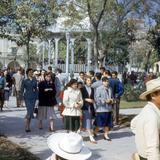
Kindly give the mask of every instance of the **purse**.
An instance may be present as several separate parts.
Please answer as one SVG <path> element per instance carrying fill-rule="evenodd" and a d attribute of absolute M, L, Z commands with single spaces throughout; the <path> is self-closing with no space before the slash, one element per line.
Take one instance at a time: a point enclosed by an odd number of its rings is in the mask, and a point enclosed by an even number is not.
<path fill-rule="evenodd" d="M 34 108 L 34 112 L 37 116 L 38 112 L 38 108 L 36 108 L 38 107 Z"/>

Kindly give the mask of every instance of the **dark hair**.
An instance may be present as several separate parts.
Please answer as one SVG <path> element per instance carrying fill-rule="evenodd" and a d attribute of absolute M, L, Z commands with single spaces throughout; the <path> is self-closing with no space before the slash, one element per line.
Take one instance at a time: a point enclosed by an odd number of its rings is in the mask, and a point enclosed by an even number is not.
<path fill-rule="evenodd" d="M 51 70 L 52 72 L 52 67 L 50 66 L 48 66 L 48 70 Z"/>
<path fill-rule="evenodd" d="M 95 72 L 92 70 L 89 71 L 90 75 L 94 76 Z"/>
<path fill-rule="evenodd" d="M 100 67 L 100 70 L 104 70 L 105 72 L 105 67 Z"/>
<path fill-rule="evenodd" d="M 52 78 L 52 73 L 50 72 L 45 72 L 44 77 L 50 75 Z"/>
<path fill-rule="evenodd" d="M 146 100 L 149 101 L 153 100 L 152 99 L 150 94 L 146 96 Z"/>
<path fill-rule="evenodd" d="M 76 83 L 79 85 L 79 84 L 82 85 L 83 85 L 83 82 L 80 81 Z"/>
<path fill-rule="evenodd" d="M 112 74 L 115 74 L 117 76 L 118 75 L 117 71 L 113 71 Z"/>
<path fill-rule="evenodd" d="M 84 75 L 86 74 L 82 71 L 78 73 L 80 74 L 79 75 L 83 74 Z"/>
<path fill-rule="evenodd" d="M 95 76 L 99 81 L 101 79 L 102 75 L 100 72 L 97 72 L 95 75 Z"/>
<path fill-rule="evenodd" d="M 64 88 L 64 90 L 68 88 L 69 86 L 70 88 L 73 84 L 77 83 L 78 84 L 77 80 L 75 79 L 71 79 L 66 85 Z"/>
<path fill-rule="evenodd" d="M 102 82 L 107 81 L 108 81 L 110 80 L 106 77 L 103 77 L 102 80 Z"/>
<path fill-rule="evenodd" d="M 110 76 L 111 76 L 111 72 L 109 70 L 105 70 L 107 71 L 104 71 L 104 73 Z"/>
<path fill-rule="evenodd" d="M 58 68 L 55 70 L 59 73 L 62 73 L 62 69 Z"/>
<path fill-rule="evenodd" d="M 26 71 L 27 76 L 29 72 L 34 70 L 32 68 L 28 68 Z"/>
<path fill-rule="evenodd" d="M 89 79 L 92 81 L 92 78 L 88 76 L 86 76 L 85 81 L 85 85 L 88 78 Z"/>
<path fill-rule="evenodd" d="M 66 159 L 65 159 L 56 154 L 55 157 L 56 160 L 68 160 Z"/>

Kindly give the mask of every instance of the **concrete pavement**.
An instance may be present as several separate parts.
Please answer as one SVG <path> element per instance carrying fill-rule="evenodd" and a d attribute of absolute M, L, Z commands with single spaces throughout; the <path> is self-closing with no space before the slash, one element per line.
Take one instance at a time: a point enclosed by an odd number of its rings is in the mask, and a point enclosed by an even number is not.
<path fill-rule="evenodd" d="M 24 127 L 24 119 L 26 111 L 25 108 L 17 108 L 16 105 L 15 101 L 15 97 L 11 97 L 9 102 L 9 106 L 8 108 L 4 108 L 4 112 L 0 112 L 0 132 L 3 133 L 12 141 L 27 149 L 34 154 L 41 158 L 41 160 L 44 160 L 52 154 L 52 152 L 48 147 L 46 141 L 47 141 L 47 137 L 53 133 L 48 132 L 48 124 L 46 121 L 43 126 L 44 126 L 43 130 L 39 130 L 37 126 L 38 126 L 37 120 L 36 119 L 32 120 L 31 131 L 30 133 L 26 133 Z M 134 140 L 134 136 L 131 132 L 129 128 L 124 128 L 119 130 L 113 131 L 111 132 L 110 136 L 113 140 L 110 142 L 103 140 L 103 139 L 102 135 L 98 136 L 98 144 L 92 144 L 86 140 L 85 143 L 92 151 L 93 155 L 90 160 L 95 160 L 100 158 L 102 160 L 130 160 L 131 154 L 136 151 Z M 61 129 L 63 128 L 63 124 L 61 119 L 58 113 L 58 111 L 56 111 L 58 119 L 56 120 L 55 125 L 57 131 L 55 132 L 65 132 Z M 131 109 L 127 110 L 120 110 L 125 114 L 133 114 L 137 113 L 141 110 L 139 109 Z M 82 132 L 82 135 L 86 136 L 86 134 Z"/>

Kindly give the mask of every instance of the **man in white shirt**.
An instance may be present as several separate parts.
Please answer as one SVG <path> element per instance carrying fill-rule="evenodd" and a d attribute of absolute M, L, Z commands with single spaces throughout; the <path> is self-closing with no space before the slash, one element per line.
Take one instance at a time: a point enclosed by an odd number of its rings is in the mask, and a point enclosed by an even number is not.
<path fill-rule="evenodd" d="M 149 101 L 147 105 L 143 108 L 139 115 L 134 118 L 131 122 L 131 128 L 133 132 L 134 134 L 135 132 L 135 140 L 137 148 L 138 153 L 140 158 L 140 160 L 160 160 L 160 79 L 155 79 L 150 81 L 149 81 L 146 83 L 147 91 L 146 91 L 140 95 L 140 97 L 141 99 Z"/>

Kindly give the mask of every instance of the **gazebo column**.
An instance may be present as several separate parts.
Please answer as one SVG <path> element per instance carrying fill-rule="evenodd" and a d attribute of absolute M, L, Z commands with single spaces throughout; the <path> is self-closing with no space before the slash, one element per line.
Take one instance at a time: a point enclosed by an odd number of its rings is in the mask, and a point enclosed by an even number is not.
<path fill-rule="evenodd" d="M 87 71 L 91 70 L 91 49 L 92 51 L 91 46 L 92 42 L 90 38 L 87 38 L 88 49 L 87 54 Z"/>
<path fill-rule="evenodd" d="M 68 81 L 69 79 L 69 48 L 70 36 L 69 32 L 66 32 L 66 42 L 67 40 L 66 45 L 67 43 L 66 50 L 66 74 Z"/>
<path fill-rule="evenodd" d="M 58 47 L 58 43 L 60 39 L 61 38 L 55 38 L 55 66 L 57 66 L 58 62 L 59 55 L 58 52 L 59 52 Z"/>
<path fill-rule="evenodd" d="M 74 45 L 75 39 L 73 38 L 70 40 L 71 44 L 71 65 L 70 72 L 71 70 L 70 77 L 73 78 L 74 76 Z"/>
<path fill-rule="evenodd" d="M 48 65 L 50 65 L 51 59 L 51 39 L 49 39 L 48 42 Z"/>

